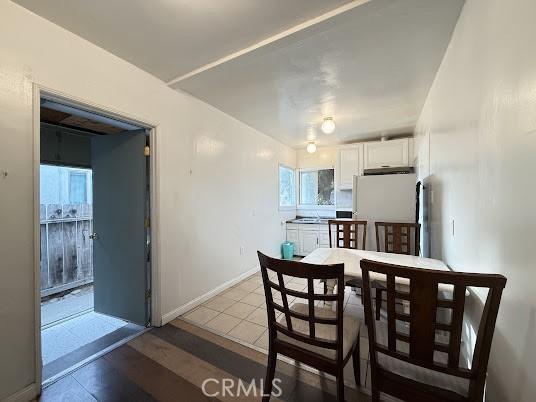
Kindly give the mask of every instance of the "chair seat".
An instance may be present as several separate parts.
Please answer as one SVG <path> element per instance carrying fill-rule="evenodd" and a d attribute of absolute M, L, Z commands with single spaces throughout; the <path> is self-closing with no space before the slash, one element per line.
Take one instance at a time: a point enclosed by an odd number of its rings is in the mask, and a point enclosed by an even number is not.
<path fill-rule="evenodd" d="M 469 379 L 457 377 L 414 365 L 406 362 L 378 352 L 378 364 L 381 368 L 398 375 L 422 383 L 444 389 L 452 391 L 462 396 L 467 397 L 469 388 Z M 387 346 L 388 334 L 388 330 L 387 323 L 376 321 L 376 337 L 377 343 Z M 409 345 L 405 342 L 401 342 L 397 340 L 397 351 L 405 353 L 409 353 Z M 435 361 L 446 364 L 445 354 L 436 353 Z M 445 343 L 448 341 L 448 336 L 438 336 L 435 340 Z M 397 325 L 398 332 L 404 332 L 401 325 Z"/>
<path fill-rule="evenodd" d="M 347 356 L 351 351 L 357 340 L 358 340 L 361 322 L 350 315 L 344 314 L 343 319 L 343 358 Z M 318 354 L 334 360 L 336 359 L 336 351 L 334 350 L 311 345 L 304 343 L 279 332 L 277 333 L 278 339 L 301 348 Z M 336 340 L 336 326 L 328 324 L 317 324 L 315 326 L 315 337 L 327 340 Z M 300 333 L 305 336 L 309 336 L 309 322 L 292 317 L 292 324 L 293 330 Z M 315 307 L 315 316 L 325 318 L 336 318 L 336 314 L 332 309 L 320 307 Z M 296 312 L 307 315 L 309 314 L 309 308 L 307 304 L 303 303 L 295 303 L 290 309 Z M 286 328 L 286 319 L 283 313 L 277 322 Z"/>

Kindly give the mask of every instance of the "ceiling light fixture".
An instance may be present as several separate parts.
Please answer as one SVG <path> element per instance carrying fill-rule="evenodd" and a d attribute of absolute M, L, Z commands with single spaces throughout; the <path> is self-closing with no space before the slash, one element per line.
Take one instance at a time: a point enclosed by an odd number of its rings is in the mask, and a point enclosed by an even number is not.
<path fill-rule="evenodd" d="M 307 152 L 311 154 L 315 153 L 317 148 L 315 143 L 313 142 L 309 142 L 306 149 L 307 149 Z"/>
<path fill-rule="evenodd" d="M 335 125 L 334 121 L 332 117 L 325 117 L 321 125 L 321 129 L 325 134 L 329 134 L 333 133 L 335 129 Z"/>

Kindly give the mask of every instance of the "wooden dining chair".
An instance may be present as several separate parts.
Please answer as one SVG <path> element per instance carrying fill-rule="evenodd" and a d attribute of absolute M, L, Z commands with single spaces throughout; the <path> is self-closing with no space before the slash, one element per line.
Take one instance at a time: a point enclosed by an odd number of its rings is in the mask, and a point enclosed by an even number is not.
<path fill-rule="evenodd" d="M 318 265 L 275 259 L 258 252 L 265 293 L 268 318 L 269 350 L 268 364 L 263 396 L 263 401 L 269 401 L 272 388 L 272 382 L 274 378 L 277 355 L 281 354 L 320 370 L 336 377 L 338 401 L 344 401 L 344 379 L 343 370 L 350 357 L 353 356 L 354 377 L 358 386 L 360 385 L 359 334 L 361 323 L 352 316 L 343 314 L 344 298 L 344 286 L 337 286 L 336 294 L 315 293 L 315 283 L 319 280 L 336 280 L 338 285 L 344 283 L 344 264 Z M 307 280 L 307 291 L 297 291 L 288 286 L 292 278 L 302 278 Z M 318 300 L 334 302 L 334 308 L 323 308 L 315 305 Z M 298 298 L 291 305 L 289 297 Z M 276 311 L 283 313 L 276 321 Z M 298 302 L 303 298 L 305 303 Z"/>
<path fill-rule="evenodd" d="M 376 243 L 377 251 L 382 252 L 402 254 L 419 256 L 420 252 L 420 229 L 421 225 L 417 223 L 406 223 L 384 222 L 375 222 L 376 236 Z"/>
<path fill-rule="evenodd" d="M 375 223 L 376 247 L 378 252 L 382 252 L 402 254 L 419 256 L 420 252 L 420 224 L 414 223 L 377 222 Z M 378 283 L 374 283 L 376 306 L 375 312 L 377 321 L 381 318 L 381 309 L 385 287 Z"/>
<path fill-rule="evenodd" d="M 359 249 L 364 250 L 366 246 L 367 221 L 347 220 L 328 220 L 329 242 L 330 248 L 338 248 Z M 357 278 L 353 278 L 345 283 L 355 289 L 357 288 L 361 289 L 361 280 Z M 324 282 L 324 292 L 327 293 L 327 282 Z M 336 229 L 332 232 L 333 226 Z"/>
<path fill-rule="evenodd" d="M 375 324 L 368 327 L 372 396 L 372 401 L 379 401 L 380 391 L 400 399 L 413 402 L 454 401 L 482 401 L 489 355 L 502 292 L 506 283 L 506 277 L 494 274 L 473 274 L 405 267 L 366 260 L 361 260 L 365 306 L 365 316 Z M 476 345 L 470 362 L 461 352 L 466 290 L 469 286 L 487 289 L 487 296 L 476 334 Z M 387 283 L 387 322 L 372 320 L 371 282 L 380 277 Z M 405 303 L 407 307 L 401 310 L 399 302 Z M 400 289 L 400 281 L 405 281 L 404 287 Z"/>
<path fill-rule="evenodd" d="M 328 220 L 329 241 L 330 247 L 356 249 L 364 250 L 366 245 L 367 221 L 347 220 Z M 332 232 L 332 228 L 336 229 Z"/>

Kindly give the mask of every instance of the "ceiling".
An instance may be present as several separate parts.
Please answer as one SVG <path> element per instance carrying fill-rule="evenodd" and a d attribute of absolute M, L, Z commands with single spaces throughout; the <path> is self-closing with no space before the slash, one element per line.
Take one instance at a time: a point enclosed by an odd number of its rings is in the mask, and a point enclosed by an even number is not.
<path fill-rule="evenodd" d="M 311 139 L 321 145 L 336 144 L 412 132 L 449 41 L 464 0 L 210 0 L 94 0 L 13 0 L 19 4 L 162 79 L 175 89 L 188 92 L 258 130 L 292 147 L 301 148 Z M 324 116 L 333 116 L 337 126 L 334 134 L 326 135 L 318 130 Z"/>
<path fill-rule="evenodd" d="M 44 107 L 41 107 L 40 116 L 41 114 L 41 122 L 73 129 L 80 129 L 85 132 L 99 134 L 115 134 L 124 131 L 119 128 L 102 123 L 96 122 L 83 117 L 76 116 Z"/>
<path fill-rule="evenodd" d="M 149 72 L 166 82 L 181 76 L 206 64 L 236 51 L 254 44 L 278 32 L 285 30 L 344 4 L 350 0 L 112 0 L 13 0 L 18 4 Z"/>
<path fill-rule="evenodd" d="M 315 140 L 321 146 L 377 138 L 381 136 L 412 133 L 431 85 L 448 44 L 462 6 L 463 0 L 373 0 L 364 4 L 232 60 L 175 83 L 172 87 L 184 90 L 257 129 L 292 147 L 304 147 L 307 140 Z M 322 118 L 331 115 L 336 123 L 336 131 L 329 136 L 319 130 Z"/>
<path fill-rule="evenodd" d="M 121 133 L 127 131 L 140 130 L 141 127 L 93 112 L 87 111 L 82 109 L 46 99 L 41 99 L 40 118 L 41 123 L 50 124 L 76 130 L 80 132 L 87 133 L 88 135 L 97 134 L 107 135 Z"/>

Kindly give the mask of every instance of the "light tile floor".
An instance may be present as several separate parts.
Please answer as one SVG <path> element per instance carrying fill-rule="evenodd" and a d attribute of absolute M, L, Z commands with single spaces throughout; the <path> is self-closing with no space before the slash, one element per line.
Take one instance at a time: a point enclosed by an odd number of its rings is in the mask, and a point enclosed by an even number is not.
<path fill-rule="evenodd" d="M 195 324 L 267 351 L 268 345 L 267 315 L 262 277 L 259 272 L 240 282 L 231 288 L 212 298 L 196 308 L 184 314 L 183 318 Z M 345 290 L 345 313 L 353 315 L 364 322 L 364 315 L 360 297 L 348 287 Z M 368 359 L 368 342 L 366 329 L 363 325 L 361 329 L 360 345 L 361 351 L 362 383 L 369 387 L 368 373 L 369 368 Z M 289 281 L 288 287 L 298 291 L 303 291 L 307 286 L 307 282 L 303 279 L 295 278 Z M 345 377 L 347 384 L 353 384 L 352 362 L 350 360 L 345 367 Z M 316 283 L 314 292 L 323 293 L 323 284 Z M 299 302 L 293 298 L 288 297 L 289 304 Z M 277 313 L 277 319 L 282 313 Z M 323 302 L 319 301 L 319 305 Z"/>
<path fill-rule="evenodd" d="M 42 354 L 43 364 L 45 365 L 69 353 L 114 331 L 126 325 L 126 322 L 116 318 L 97 313 L 92 311 L 56 325 L 50 327 L 42 331 Z"/>

